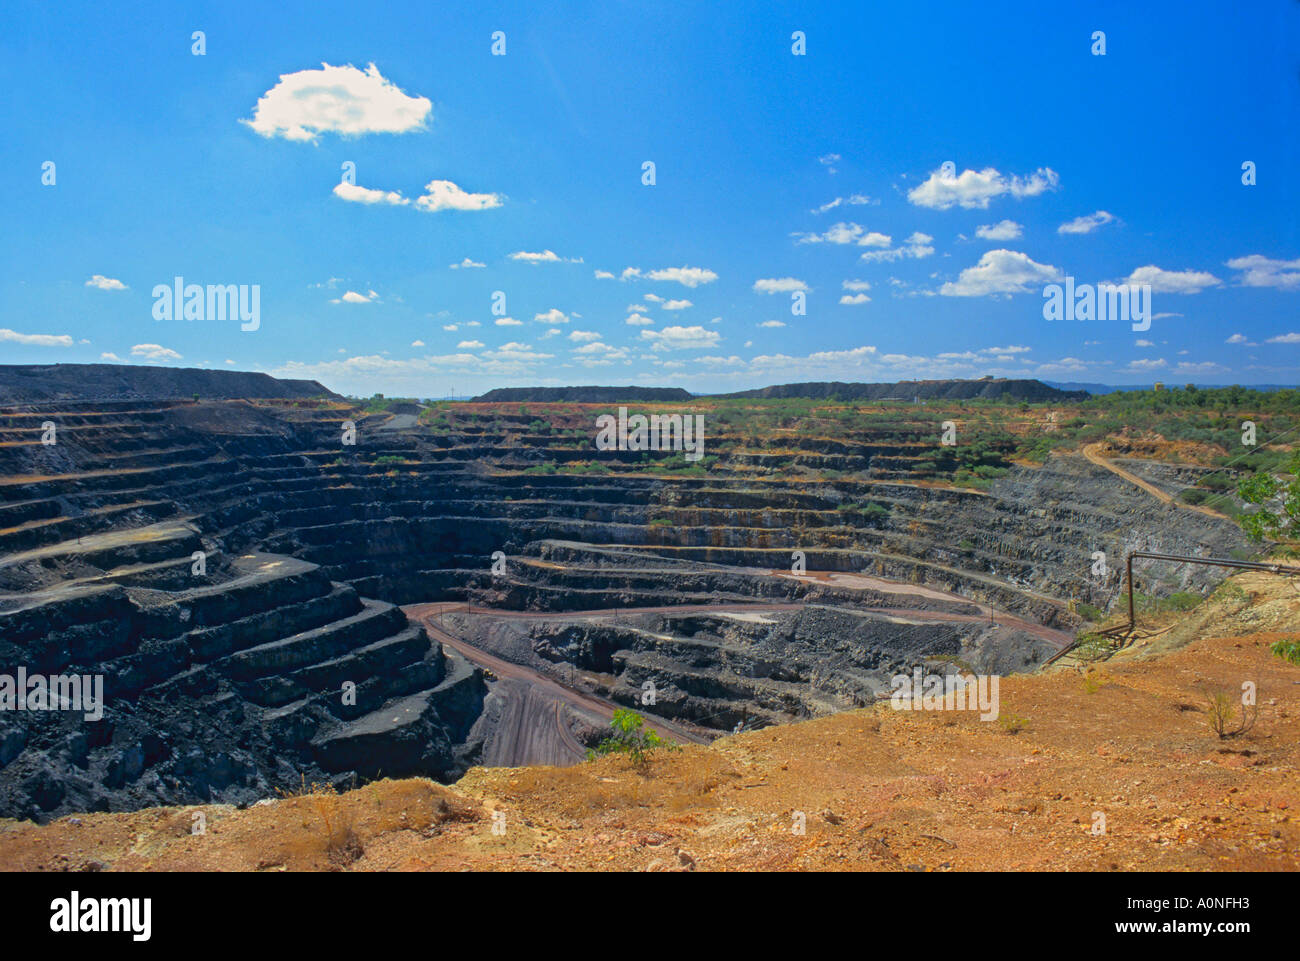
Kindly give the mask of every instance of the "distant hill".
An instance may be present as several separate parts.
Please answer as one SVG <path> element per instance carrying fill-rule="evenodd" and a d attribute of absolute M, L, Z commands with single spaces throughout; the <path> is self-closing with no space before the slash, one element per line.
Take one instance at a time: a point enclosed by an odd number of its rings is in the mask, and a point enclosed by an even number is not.
<path fill-rule="evenodd" d="M 1099 395 L 1118 392 L 1141 391 L 1151 391 L 1155 384 L 1129 385 L 1110 385 L 1095 383 L 1084 383 L 1045 381 L 1050 386 L 1064 390 L 1084 390 L 1090 394 Z M 1260 384 L 1240 385 L 1242 389 L 1264 392 L 1296 389 L 1296 385 Z M 1196 384 L 1200 390 L 1217 389 L 1239 385 L 1228 385 Z M 1181 383 L 1166 383 L 1167 388 L 1182 389 L 1185 385 Z"/>
<path fill-rule="evenodd" d="M 196 395 L 204 399 L 337 397 L 317 381 L 278 379 L 263 373 L 185 368 L 108 364 L 55 364 L 51 365 L 0 365 L 0 403 L 11 403 L 74 400 L 148 400 L 189 399 Z"/>
<path fill-rule="evenodd" d="M 630 386 L 622 387 L 577 386 L 573 387 L 547 387 L 497 388 L 474 398 L 473 402 L 563 402 L 586 403 L 611 403 L 623 401 L 683 401 L 691 399 L 693 395 L 681 388 L 665 388 Z"/>
<path fill-rule="evenodd" d="M 1085 391 L 1061 391 L 1038 380 L 995 379 L 990 377 L 977 380 L 932 380 L 883 383 L 814 382 L 780 385 L 746 391 L 711 396 L 725 398 L 794 398 L 856 400 L 916 399 L 929 400 L 1007 399 L 1034 402 L 1080 400 L 1087 396 Z"/>

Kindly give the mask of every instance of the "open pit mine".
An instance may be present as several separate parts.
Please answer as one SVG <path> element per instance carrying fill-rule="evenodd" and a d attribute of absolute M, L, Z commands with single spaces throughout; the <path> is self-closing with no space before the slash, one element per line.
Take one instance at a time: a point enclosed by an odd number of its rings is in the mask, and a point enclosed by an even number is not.
<path fill-rule="evenodd" d="M 0 816 L 46 821 L 65 814 L 220 801 L 243 806 L 314 781 L 346 787 L 380 777 L 422 775 L 448 783 L 474 765 L 574 764 L 602 734 L 617 706 L 633 707 L 664 736 L 682 743 L 844 711 L 888 697 L 891 676 L 938 663 L 988 675 L 1032 671 L 1072 643 L 1083 603 L 1106 610 L 1120 597 L 1124 553 L 1137 549 L 1225 556 L 1248 545 L 1231 520 L 1173 506 L 1083 452 L 1054 452 L 1039 465 L 1015 464 L 975 488 L 934 477 L 940 410 L 963 431 L 960 407 L 982 394 L 905 384 L 894 416 L 816 419 L 758 436 L 752 426 L 675 394 L 529 396 L 368 408 L 311 383 L 234 373 L 117 368 L 79 373 L 65 369 L 42 376 L 8 376 L 0 393 L 0 676 L 102 679 L 102 718 L 59 708 L 0 711 Z M 598 448 L 595 423 L 618 404 L 637 410 L 703 414 L 706 457 L 697 465 L 672 452 Z M 1200 566 L 1149 567 L 1147 592 L 1202 591 L 1222 575 Z M 1158 490 L 1189 484 L 1197 468 L 1130 459 L 1124 469 Z M 1008 397 L 1041 406 L 1078 399 L 1035 382 L 996 382 Z"/>

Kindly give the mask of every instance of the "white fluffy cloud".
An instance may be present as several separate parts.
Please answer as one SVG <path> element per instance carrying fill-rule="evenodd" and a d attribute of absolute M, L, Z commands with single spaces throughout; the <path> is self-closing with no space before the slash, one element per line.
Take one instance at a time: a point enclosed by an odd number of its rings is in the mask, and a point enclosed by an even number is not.
<path fill-rule="evenodd" d="M 522 326 L 523 322 L 511 317 L 502 317 L 494 321 L 494 325 L 503 327 L 512 326 Z"/>
<path fill-rule="evenodd" d="M 462 340 L 457 345 L 457 349 L 481 349 L 486 345 L 482 342 L 477 340 Z"/>
<path fill-rule="evenodd" d="M 428 212 L 444 210 L 473 211 L 495 208 L 502 205 L 502 195 L 491 193 L 468 193 L 449 180 L 432 180 L 425 187 L 425 194 L 417 198 L 415 202 L 416 206 Z"/>
<path fill-rule="evenodd" d="M 280 136 L 291 141 L 314 141 L 321 132 L 332 132 L 347 136 L 357 136 L 369 133 L 402 133 L 423 128 L 431 110 L 430 99 L 409 96 L 381 75 L 373 62 L 364 72 L 351 65 L 337 67 L 322 63 L 322 69 L 309 69 L 281 75 L 277 83 L 258 99 L 252 119 L 241 121 L 263 137 Z"/>
<path fill-rule="evenodd" d="M 580 343 L 586 343 L 600 340 L 602 335 L 597 332 L 591 331 L 574 330 L 570 332 L 568 339 Z"/>
<path fill-rule="evenodd" d="M 131 349 L 131 355 L 153 360 L 181 360 L 183 356 L 173 350 L 169 349 L 157 344 L 136 344 Z"/>
<path fill-rule="evenodd" d="M 783 278 L 765 278 L 756 280 L 752 288 L 754 292 L 769 294 L 780 293 L 786 293 L 796 291 L 808 291 L 809 287 L 804 281 L 789 277 Z"/>
<path fill-rule="evenodd" d="M 518 251 L 509 254 L 510 259 L 534 264 L 567 262 L 572 263 L 582 263 L 582 258 L 562 258 L 549 248 L 540 252 Z"/>
<path fill-rule="evenodd" d="M 1267 343 L 1284 344 L 1300 344 L 1300 333 L 1293 332 L 1268 338 Z"/>
<path fill-rule="evenodd" d="M 0 341 L 13 342 L 29 346 L 62 347 L 74 347 L 74 340 L 68 335 L 24 334 L 8 329 L 0 329 Z"/>
<path fill-rule="evenodd" d="M 370 205 L 381 204 L 400 206 L 409 204 L 409 200 L 397 192 L 366 188 L 340 181 L 333 189 L 334 194 L 345 201 L 361 203 Z"/>
<path fill-rule="evenodd" d="M 954 207 L 986 209 L 993 198 L 1006 194 L 1019 198 L 1037 195 L 1059 187 L 1059 175 L 1049 168 L 1040 168 L 1027 176 L 1004 175 L 991 166 L 979 171 L 968 169 L 958 175 L 946 176 L 942 168 L 937 169 L 921 184 L 908 192 L 908 200 L 915 205 L 943 210 Z"/>
<path fill-rule="evenodd" d="M 1164 270 L 1153 265 L 1146 265 L 1133 271 L 1124 282 L 1131 286 L 1150 285 L 1152 293 L 1166 293 L 1195 294 L 1208 287 L 1219 286 L 1220 280 L 1208 272 L 1191 270 L 1175 271 Z"/>
<path fill-rule="evenodd" d="M 869 232 L 860 225 L 850 222 L 840 222 L 833 225 L 823 233 L 794 233 L 798 244 L 825 243 L 840 245 L 856 244 L 860 246 L 879 247 L 888 247 L 891 242 L 891 236 L 878 232 Z"/>
<path fill-rule="evenodd" d="M 375 302 L 379 296 L 374 290 L 368 290 L 366 294 L 362 294 L 349 290 L 344 293 L 340 298 L 332 299 L 331 303 L 365 304 Z"/>
<path fill-rule="evenodd" d="M 858 293 L 856 294 L 845 294 L 840 297 L 839 302 L 842 305 L 858 305 L 870 302 L 870 296 L 864 293 Z"/>
<path fill-rule="evenodd" d="M 545 312 L 535 314 L 534 321 L 551 325 L 569 323 L 569 317 L 557 308 L 552 308 Z"/>
<path fill-rule="evenodd" d="M 451 269 L 485 268 L 486 264 L 481 262 L 477 262 L 466 256 L 460 263 L 449 265 Z"/>
<path fill-rule="evenodd" d="M 918 259 L 934 254 L 933 237 L 918 231 L 910 235 L 904 244 L 897 248 L 867 251 L 860 255 L 860 260 L 870 263 L 879 262 L 894 262 L 905 257 Z"/>
<path fill-rule="evenodd" d="M 612 347 L 602 342 L 595 341 L 573 349 L 577 360 L 582 366 L 591 367 L 607 365 L 619 361 L 627 360 L 628 354 L 627 349 Z"/>
<path fill-rule="evenodd" d="M 1288 261 L 1268 258 L 1261 255 L 1251 255 L 1230 260 L 1225 264 L 1231 269 L 1242 272 L 1238 279 L 1240 285 L 1254 287 L 1272 287 L 1285 290 L 1300 290 L 1300 259 Z"/>
<path fill-rule="evenodd" d="M 1022 234 L 1023 226 L 1009 219 L 1005 219 L 996 224 L 978 226 L 975 232 L 978 238 L 993 241 L 1004 241 L 1018 239 Z"/>
<path fill-rule="evenodd" d="M 1103 210 L 1099 210 L 1092 214 L 1081 216 L 1059 226 L 1058 233 L 1063 234 L 1088 234 L 1101 227 L 1114 222 L 1116 218 L 1108 212 Z"/>
<path fill-rule="evenodd" d="M 976 266 L 967 268 L 961 272 L 957 281 L 943 284 L 938 292 L 945 296 L 976 296 L 1001 295 L 1024 292 L 1034 287 L 1053 282 L 1060 277 L 1060 271 L 1056 267 L 1037 263 L 1023 253 L 1002 249 L 986 251 Z"/>
<path fill-rule="evenodd" d="M 85 286 L 92 287 L 108 291 L 128 289 L 126 285 L 119 280 L 98 274 L 94 274 L 91 279 L 85 282 Z"/>
<path fill-rule="evenodd" d="M 1131 361 L 1128 365 L 1128 369 L 1133 372 L 1156 370 L 1167 366 L 1166 360 L 1162 358 L 1157 359 L 1138 359 Z"/>
<path fill-rule="evenodd" d="M 656 351 L 694 349 L 702 349 L 716 346 L 720 339 L 720 334 L 715 331 L 710 331 L 700 326 L 670 326 L 658 331 L 643 330 L 640 335 L 641 339 L 652 342 L 652 349 Z"/>
<path fill-rule="evenodd" d="M 718 275 L 711 270 L 702 268 L 683 266 L 684 267 L 660 269 L 650 271 L 643 276 L 651 280 L 677 282 L 689 288 L 693 288 L 718 280 Z"/>
<path fill-rule="evenodd" d="M 467 192 L 451 181 L 443 180 L 433 180 L 426 185 L 424 194 L 414 200 L 416 208 L 430 213 L 445 210 L 474 211 L 490 209 L 501 206 L 504 199 L 500 194 Z M 399 192 L 371 189 L 342 182 L 333 187 L 333 194 L 346 201 L 371 205 L 407 206 L 412 202 Z M 470 261 L 468 266 L 484 266 Z"/>
<path fill-rule="evenodd" d="M 635 326 L 649 326 L 655 322 L 639 313 L 632 313 L 625 319 L 625 324 Z"/>

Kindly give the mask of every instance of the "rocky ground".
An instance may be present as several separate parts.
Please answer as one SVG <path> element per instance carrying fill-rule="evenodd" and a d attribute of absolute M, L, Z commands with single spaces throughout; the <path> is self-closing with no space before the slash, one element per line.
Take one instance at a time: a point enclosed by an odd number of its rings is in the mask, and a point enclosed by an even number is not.
<path fill-rule="evenodd" d="M 962 712 L 900 712 L 885 704 L 659 753 L 641 770 L 619 757 L 563 768 L 472 769 L 451 787 L 420 779 L 375 782 L 346 794 L 307 791 L 242 809 L 221 805 L 64 817 L 47 825 L 0 821 L 0 866 L 13 870 L 868 870 L 895 871 L 1004 870 L 1296 870 L 1300 865 L 1300 669 L 1269 652 L 1270 644 L 1300 628 L 1300 593 L 1284 578 L 1243 573 L 1194 613 L 1148 623 L 1147 639 L 1106 662 L 1002 679 L 999 721 L 984 722 Z M 1259 712 L 1252 730 L 1223 740 L 1210 731 L 1205 705 L 1214 692 L 1238 693 L 1246 680 L 1257 685 Z"/>

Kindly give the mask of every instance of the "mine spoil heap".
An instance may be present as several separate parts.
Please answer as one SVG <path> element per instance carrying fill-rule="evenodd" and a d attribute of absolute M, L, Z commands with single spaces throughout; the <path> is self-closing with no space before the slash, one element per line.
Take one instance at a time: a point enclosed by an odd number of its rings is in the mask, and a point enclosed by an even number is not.
<path fill-rule="evenodd" d="M 395 604 L 460 600 L 522 615 L 497 625 L 462 613 L 447 622 L 482 647 L 546 673 L 574 667 L 598 677 L 602 697 L 632 705 L 646 679 L 656 679 L 659 713 L 718 730 L 830 713 L 871 701 L 891 672 L 939 656 L 996 672 L 1032 668 L 1078 623 L 1065 598 L 1107 604 L 1119 587 L 1088 575 L 1094 549 L 1119 557 L 1140 531 L 1156 531 L 1167 551 L 1225 553 L 1244 544 L 1234 524 L 1171 508 L 1079 455 L 1056 456 L 1040 469 L 1017 468 L 983 492 L 916 483 L 910 475 L 921 445 L 905 433 L 846 431 L 839 438 L 782 436 L 779 449 L 755 449 L 719 429 L 708 440 L 721 459 L 703 477 L 643 473 L 637 453 L 593 451 L 590 432 L 539 427 L 537 413 L 503 405 L 487 420 L 432 427 L 411 413 L 365 414 L 343 403 L 290 395 L 266 400 L 46 400 L 0 407 L 0 674 L 103 674 L 104 716 L 96 722 L 70 711 L 0 712 L 0 815 L 44 820 L 71 812 L 219 800 L 244 804 L 306 783 L 416 774 L 453 779 L 481 757 L 491 694 L 483 672 L 409 620 Z M 793 550 L 805 551 L 810 572 L 843 571 L 850 579 L 785 577 Z M 581 459 L 603 463 L 602 473 L 546 473 L 529 468 Z M 745 618 L 717 608 L 757 602 L 790 607 Z M 1180 569 L 1176 588 L 1202 587 L 1213 572 Z M 811 467 L 849 474 L 830 483 L 797 476 Z M 660 608 L 594 622 L 582 612 Z M 870 517 L 843 507 L 869 500 L 885 510 Z M 1002 625 L 983 623 L 990 604 L 1008 616 Z M 356 445 L 341 443 L 347 420 L 356 422 Z M 57 425 L 57 443 L 41 443 L 45 424 Z M 489 570 L 495 550 L 509 558 L 503 570 Z M 877 579 L 926 587 L 914 593 Z"/>

